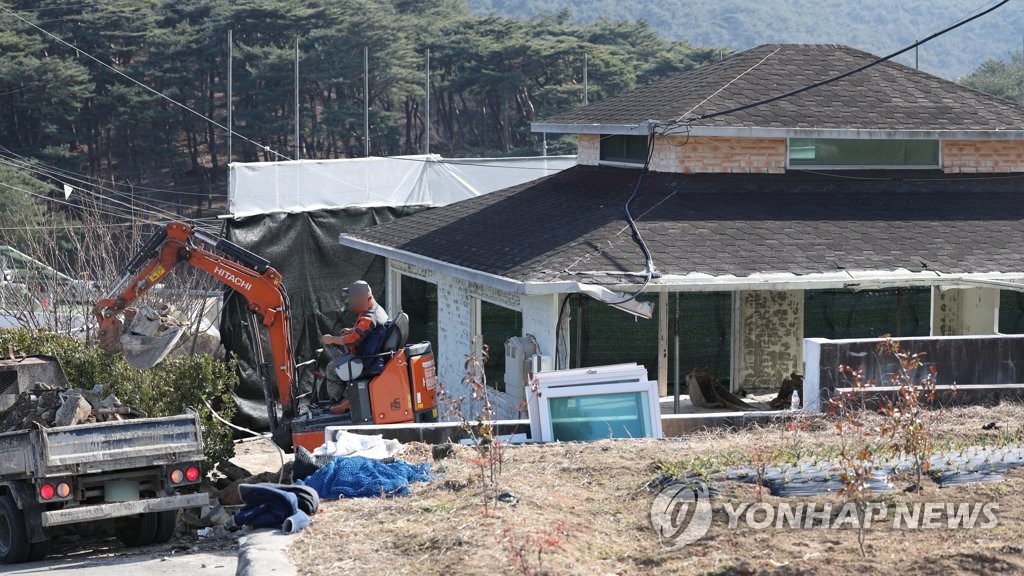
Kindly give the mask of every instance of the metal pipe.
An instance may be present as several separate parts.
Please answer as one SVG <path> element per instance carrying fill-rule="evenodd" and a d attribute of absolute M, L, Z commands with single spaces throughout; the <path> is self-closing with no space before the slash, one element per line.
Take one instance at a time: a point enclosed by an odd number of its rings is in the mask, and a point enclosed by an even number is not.
<path fill-rule="evenodd" d="M 675 306 L 673 327 L 674 335 L 674 360 L 673 364 L 674 376 L 674 392 L 673 413 L 678 415 L 680 408 L 680 372 L 679 368 L 680 364 L 680 341 L 679 318 L 680 314 L 679 299 L 679 292 L 675 292 Z"/>
<path fill-rule="evenodd" d="M 368 46 L 364 46 L 364 134 L 365 156 L 369 157 L 370 155 L 369 113 L 369 102 L 368 79 Z"/>
<path fill-rule="evenodd" d="M 425 97 L 425 154 L 430 154 L 430 49 L 426 48 L 426 80 L 425 84 L 426 88 Z"/>
<path fill-rule="evenodd" d="M 228 29 L 228 60 L 227 83 L 227 126 L 228 130 L 227 153 L 227 163 L 230 164 L 232 159 L 233 114 L 232 95 L 232 71 L 233 49 L 232 28 Z"/>
<path fill-rule="evenodd" d="M 300 94 L 299 85 L 299 38 L 295 37 L 295 79 L 294 92 L 295 114 L 295 160 L 300 160 L 300 102 L 299 98 Z"/>

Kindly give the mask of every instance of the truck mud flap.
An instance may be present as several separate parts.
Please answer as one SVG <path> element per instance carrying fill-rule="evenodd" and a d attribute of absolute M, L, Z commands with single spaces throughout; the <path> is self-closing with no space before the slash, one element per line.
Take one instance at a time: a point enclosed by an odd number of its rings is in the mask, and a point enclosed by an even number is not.
<path fill-rule="evenodd" d="M 135 515 L 143 513 L 156 512 L 206 506 L 209 502 L 209 496 L 205 493 L 199 493 L 156 498 L 126 502 L 109 503 L 96 505 L 90 505 L 43 512 L 41 515 L 43 527 L 100 520 Z"/>

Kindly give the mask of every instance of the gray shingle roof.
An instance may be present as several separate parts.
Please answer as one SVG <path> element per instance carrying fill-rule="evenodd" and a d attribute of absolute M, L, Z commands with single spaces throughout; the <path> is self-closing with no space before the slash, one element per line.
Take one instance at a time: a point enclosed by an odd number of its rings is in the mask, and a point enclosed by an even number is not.
<path fill-rule="evenodd" d="M 743 128 L 913 130 L 1024 130 L 1024 107 L 893 62 L 889 61 L 844 79 L 774 103 L 711 119 L 694 121 L 692 126 Z M 539 124 L 572 124 L 635 125 L 651 119 L 667 124 L 689 112 L 697 115 L 728 109 L 777 95 L 851 70 L 875 59 L 874 55 L 845 46 L 833 45 L 770 45 L 761 46 L 602 101 L 548 118 Z"/>
<path fill-rule="evenodd" d="M 910 171 L 859 173 L 856 178 L 825 174 L 743 175 L 648 173 L 632 209 L 660 272 L 673 275 L 748 276 L 758 273 L 810 274 L 849 271 L 929 270 L 943 273 L 1024 272 L 1024 202 L 1019 201 L 1024 175 L 989 177 Z M 640 171 L 620 168 L 578 166 L 542 180 L 427 211 L 350 235 L 358 239 L 523 282 L 616 279 L 616 272 L 640 272 L 645 261 L 624 220 L 622 206 L 636 183 Z M 635 276 L 617 278 L 633 283 Z"/>

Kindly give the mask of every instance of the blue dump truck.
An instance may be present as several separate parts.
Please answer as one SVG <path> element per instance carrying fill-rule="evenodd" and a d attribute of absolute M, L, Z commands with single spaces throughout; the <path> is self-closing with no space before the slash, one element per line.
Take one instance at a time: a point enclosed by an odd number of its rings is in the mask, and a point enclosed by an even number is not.
<path fill-rule="evenodd" d="M 0 433 L 0 565 L 43 559 L 49 550 L 50 538 L 69 525 L 106 523 L 126 546 L 141 546 L 165 542 L 174 535 L 179 510 L 208 505 L 208 495 L 199 491 L 204 457 L 200 421 L 195 413 L 159 418 L 134 417 L 124 406 L 93 406 L 72 392 L 57 359 L 41 356 L 0 359 L 0 413 L 12 416 L 3 421 L 19 421 L 21 429 Z M 16 414 L 18 406 L 33 406 L 35 413 Z M 48 398 L 52 406 L 37 406 Z M 60 416 L 56 422 L 49 421 L 53 415 Z"/>

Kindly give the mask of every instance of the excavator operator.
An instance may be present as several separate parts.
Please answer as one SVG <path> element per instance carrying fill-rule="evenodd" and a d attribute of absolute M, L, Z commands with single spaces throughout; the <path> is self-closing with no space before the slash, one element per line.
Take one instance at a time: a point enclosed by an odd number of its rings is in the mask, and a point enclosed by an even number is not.
<path fill-rule="evenodd" d="M 362 370 L 358 357 L 362 354 L 361 345 L 372 331 L 390 320 L 387 313 L 374 299 L 369 284 L 359 279 L 343 290 L 348 297 L 348 307 L 358 315 L 356 322 L 352 327 L 343 329 L 340 336 L 324 334 L 321 339 L 322 344 L 329 345 L 344 346 L 344 353 L 333 358 L 326 370 L 327 378 L 332 381 L 349 381 L 358 377 Z"/>

